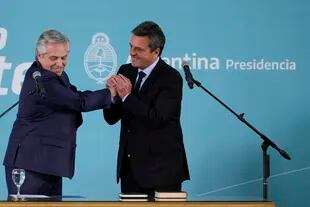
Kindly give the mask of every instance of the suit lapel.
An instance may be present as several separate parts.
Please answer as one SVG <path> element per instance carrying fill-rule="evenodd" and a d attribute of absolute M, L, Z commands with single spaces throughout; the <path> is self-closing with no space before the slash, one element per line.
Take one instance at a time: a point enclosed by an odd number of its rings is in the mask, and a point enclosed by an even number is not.
<path fill-rule="evenodd" d="M 132 85 L 132 89 L 133 91 L 134 87 L 137 75 L 138 75 L 138 69 L 133 67 L 130 65 L 131 66 L 127 69 L 126 69 L 122 72 L 120 73 L 129 79 Z"/>
<path fill-rule="evenodd" d="M 160 76 L 161 72 L 161 67 L 163 63 L 161 59 L 160 59 L 158 63 L 156 65 L 151 73 L 142 86 L 139 92 L 139 95 L 141 92 L 141 94 L 149 89 L 158 78 Z"/>
<path fill-rule="evenodd" d="M 64 71 L 61 76 L 59 78 L 64 85 L 68 88 L 71 88 L 71 83 L 70 85 L 69 79 L 66 73 Z"/>

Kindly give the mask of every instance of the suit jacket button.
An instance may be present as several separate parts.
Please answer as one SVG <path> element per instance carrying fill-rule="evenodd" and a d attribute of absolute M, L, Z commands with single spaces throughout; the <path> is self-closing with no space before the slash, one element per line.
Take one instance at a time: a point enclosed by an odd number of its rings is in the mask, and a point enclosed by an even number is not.
<path fill-rule="evenodd" d="M 132 156 L 129 154 L 126 156 L 129 158 Z"/>
<path fill-rule="evenodd" d="M 129 129 L 126 131 L 129 133 L 132 131 Z"/>

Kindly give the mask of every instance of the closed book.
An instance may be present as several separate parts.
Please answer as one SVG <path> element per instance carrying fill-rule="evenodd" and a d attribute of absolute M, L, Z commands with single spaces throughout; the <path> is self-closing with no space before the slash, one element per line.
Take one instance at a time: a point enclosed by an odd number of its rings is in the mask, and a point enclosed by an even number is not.
<path fill-rule="evenodd" d="M 172 201 L 184 201 L 182 202 L 187 201 L 187 198 L 156 198 L 155 196 L 155 201 L 165 201 L 165 202 L 169 201 L 167 202 Z"/>
<path fill-rule="evenodd" d="M 127 202 L 146 202 L 149 200 L 145 198 L 137 198 L 139 199 L 135 198 L 120 198 L 120 201 Z"/>
<path fill-rule="evenodd" d="M 148 198 L 148 195 L 146 194 L 130 193 L 126 194 L 128 193 L 120 193 L 119 196 L 121 198 Z"/>
<path fill-rule="evenodd" d="M 187 197 L 187 193 L 183 191 L 181 192 L 155 192 L 155 198 L 183 198 L 183 199 L 185 198 L 186 199 Z"/>
<path fill-rule="evenodd" d="M 128 193 L 120 193 L 119 196 L 121 201 L 147 201 L 148 199 L 148 195 L 146 194 L 130 193 L 126 194 Z"/>

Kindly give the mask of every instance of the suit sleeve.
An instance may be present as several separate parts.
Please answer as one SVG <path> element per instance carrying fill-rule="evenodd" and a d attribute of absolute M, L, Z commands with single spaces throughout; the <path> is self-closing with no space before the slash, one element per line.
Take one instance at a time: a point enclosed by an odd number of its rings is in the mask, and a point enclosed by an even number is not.
<path fill-rule="evenodd" d="M 103 110 L 103 115 L 105 120 L 108 124 L 112 125 L 116 123 L 121 119 L 122 111 L 122 104 L 120 99 L 117 99 L 115 103 L 111 103 L 111 107 Z M 125 70 L 124 69 L 123 64 L 118 71 L 117 74 L 123 73 L 121 72 Z"/>
<path fill-rule="evenodd" d="M 94 91 L 75 91 L 60 84 L 54 79 L 45 82 L 46 94 L 46 98 L 38 98 L 38 102 L 41 104 L 46 105 L 52 108 L 63 110 L 68 110 L 72 111 L 85 112 L 110 107 L 111 101 L 111 95 L 109 89 L 105 89 Z"/>
<path fill-rule="evenodd" d="M 106 109 L 103 110 L 104 118 L 108 124 L 112 125 L 118 122 L 121 118 L 121 113 L 122 109 L 121 108 L 121 104 L 117 103 L 119 104 L 114 104 L 112 103 L 110 108 Z"/>
<path fill-rule="evenodd" d="M 123 104 L 123 109 L 131 114 L 137 118 L 146 122 L 150 122 L 154 127 L 159 126 L 168 122 L 172 120 L 179 120 L 181 108 L 182 92 L 182 80 L 181 76 L 177 73 L 172 73 L 173 75 L 167 80 L 162 85 L 160 89 L 157 93 L 156 97 L 154 97 L 155 101 L 151 104 L 147 104 L 140 100 L 135 96 L 131 94 L 127 97 Z"/>

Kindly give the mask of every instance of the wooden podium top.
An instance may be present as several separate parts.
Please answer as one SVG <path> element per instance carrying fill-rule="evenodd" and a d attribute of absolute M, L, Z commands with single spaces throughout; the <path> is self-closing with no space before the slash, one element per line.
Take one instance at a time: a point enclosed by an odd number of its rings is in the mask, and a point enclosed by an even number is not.
<path fill-rule="evenodd" d="M 263 202 L 254 202 L 256 201 L 250 202 L 233 202 L 209 201 L 201 202 L 203 201 L 172 202 L 114 202 L 110 201 L 104 202 L 89 202 L 91 201 L 83 202 L 74 202 L 70 201 L 54 202 L 28 202 L 12 201 L 8 202 L 0 201 L 0 207 L 86 207 L 84 206 L 91 207 L 152 207 L 185 207 L 183 206 L 190 207 L 275 207 L 274 203 L 269 201 Z"/>

